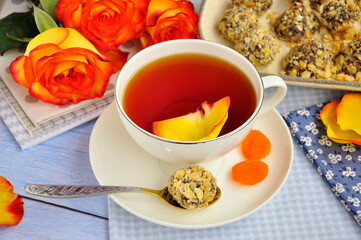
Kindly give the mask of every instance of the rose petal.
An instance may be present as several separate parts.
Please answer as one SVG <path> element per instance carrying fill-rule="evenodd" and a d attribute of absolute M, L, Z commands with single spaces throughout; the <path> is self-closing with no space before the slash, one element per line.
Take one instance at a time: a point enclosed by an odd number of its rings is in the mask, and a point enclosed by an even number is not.
<path fill-rule="evenodd" d="M 31 86 L 31 94 L 35 97 L 42 99 L 44 101 L 57 104 L 65 104 L 67 99 L 71 100 L 73 103 L 77 103 L 85 99 L 90 99 L 103 96 L 113 70 L 112 64 L 108 61 L 104 61 L 101 57 L 88 49 L 78 48 L 67 48 L 55 53 L 50 56 L 45 56 L 37 61 L 35 64 L 35 68 L 38 75 L 37 81 L 42 87 L 38 85 Z M 47 49 L 41 49 L 41 46 L 33 50 L 45 51 Z M 29 55 L 33 56 L 33 51 Z M 40 98 L 39 96 L 43 94 Z"/>
<path fill-rule="evenodd" d="M 70 99 L 60 99 L 51 94 L 51 93 L 38 82 L 34 82 L 29 89 L 29 93 L 36 98 L 40 99 L 46 102 L 55 104 L 59 105 L 63 105 L 70 101 L 68 100 Z"/>
<path fill-rule="evenodd" d="M 58 46 L 63 49 L 73 48 L 77 48 L 81 47 L 82 48 L 87 49 L 103 57 L 104 57 L 90 41 L 80 33 L 76 30 L 71 28 L 66 28 L 68 31 L 68 36 L 61 44 L 60 42 Z"/>
<path fill-rule="evenodd" d="M 198 36 L 197 26 L 199 18 L 197 13 L 194 10 L 193 4 L 187 0 L 151 0 L 149 4 L 146 21 L 146 28 L 140 36 L 141 43 L 144 48 L 157 43 L 174 39 L 191 38 L 197 38 Z"/>
<path fill-rule="evenodd" d="M 147 16 L 146 23 L 148 26 L 155 25 L 157 21 L 157 17 L 158 19 L 162 14 L 163 16 L 161 17 L 173 17 L 180 13 L 185 14 L 192 18 L 193 18 L 194 22 L 198 22 L 198 15 L 195 13 L 193 5 L 190 1 L 184 0 L 180 0 L 176 1 L 172 0 L 153 0 L 149 3 Z"/>
<path fill-rule="evenodd" d="M 157 21 L 157 18 L 161 15 L 166 11 L 170 9 L 174 9 L 179 7 L 179 4 L 178 6 L 177 1 L 167 0 L 151 0 L 148 7 L 148 11 L 146 20 L 146 24 L 149 26 L 155 25 Z"/>
<path fill-rule="evenodd" d="M 4 177 L 0 176 L 0 225 L 15 225 L 19 223 L 23 217 L 24 213 L 23 203 L 22 199 L 18 194 L 14 194 L 13 191 L 13 187 L 10 182 L 6 179 Z"/>
<path fill-rule="evenodd" d="M 87 49 L 96 53 L 102 56 L 92 43 L 86 38 L 76 30 L 71 28 L 64 28 L 61 27 L 57 28 L 52 28 L 45 31 L 38 35 L 30 41 L 26 49 L 25 56 L 28 56 L 31 51 L 38 46 L 43 44 L 47 44 L 51 43 L 57 45 L 59 48 L 64 49 L 76 47 L 80 47 Z M 49 55 L 51 54 L 46 54 Z"/>
<path fill-rule="evenodd" d="M 129 52 L 124 52 L 118 49 L 116 50 L 110 50 L 106 51 L 99 48 L 99 51 L 110 60 L 113 66 L 113 73 L 115 73 L 117 72 L 123 67 L 127 60 Z"/>
<path fill-rule="evenodd" d="M 34 80 L 34 74 L 31 62 L 27 56 L 21 56 L 17 58 L 9 65 L 9 70 L 15 82 L 27 88 L 29 88 L 31 84 Z"/>
<path fill-rule="evenodd" d="M 344 95 L 337 109 L 337 122 L 341 129 L 344 130 L 352 130 L 358 133 L 359 134 L 361 134 L 361 112 L 360 108 L 361 104 L 361 93 L 352 93 Z"/>
<path fill-rule="evenodd" d="M 104 94 L 107 85 L 110 80 L 109 76 L 112 74 L 113 68 L 109 64 L 104 62 L 99 59 L 95 58 L 94 62 L 94 66 L 99 70 L 95 71 L 94 80 L 93 86 L 91 90 L 91 95 L 96 97 L 100 97 Z"/>
<path fill-rule="evenodd" d="M 35 48 L 40 45 L 49 43 L 58 44 L 62 42 L 67 38 L 69 33 L 67 29 L 65 28 L 52 28 L 48 30 L 43 32 L 32 39 L 29 43 L 27 47 L 24 56 L 28 56 L 31 51 Z"/>
<path fill-rule="evenodd" d="M 230 104 L 230 97 L 225 97 L 212 104 L 208 104 L 207 102 L 203 102 L 201 106 L 203 110 L 197 110 L 196 112 L 192 113 L 182 116 L 161 121 L 155 122 L 153 124 L 153 130 L 154 134 L 167 139 L 182 141 L 194 141 L 211 139 L 217 137 L 221 130 L 228 117 L 228 111 Z"/>
<path fill-rule="evenodd" d="M 116 0 L 118 1 L 110 0 L 95 1 L 93 0 L 59 0 L 56 9 L 56 13 L 60 21 L 67 27 L 71 27 L 76 29 L 98 46 L 106 50 L 116 50 L 120 44 L 122 44 L 129 40 L 136 38 L 144 29 L 145 25 L 145 18 L 149 0 Z"/>
<path fill-rule="evenodd" d="M 82 35 L 74 29 L 68 28 L 52 28 L 36 36 L 29 44 L 25 55 L 16 59 L 10 66 L 10 71 L 16 82 L 28 88 L 31 95 L 46 102 L 50 103 L 63 105 L 70 101 L 77 103 L 85 99 L 90 99 L 103 96 L 111 75 L 114 69 L 112 64 L 106 56 L 100 53 L 94 45 Z M 117 68 L 120 68 L 121 62 L 123 56 L 119 50 L 115 53 L 114 61 L 117 61 Z"/>
<path fill-rule="evenodd" d="M 346 143 L 351 142 L 356 144 L 361 145 L 361 136 L 355 132 L 351 130 L 342 130 L 338 124 L 337 123 L 337 117 L 336 113 L 339 105 L 339 102 L 332 102 L 330 103 L 329 103 L 324 107 L 320 113 L 320 116 L 322 121 L 326 127 L 327 131 L 327 136 L 334 141 L 340 143 Z"/>

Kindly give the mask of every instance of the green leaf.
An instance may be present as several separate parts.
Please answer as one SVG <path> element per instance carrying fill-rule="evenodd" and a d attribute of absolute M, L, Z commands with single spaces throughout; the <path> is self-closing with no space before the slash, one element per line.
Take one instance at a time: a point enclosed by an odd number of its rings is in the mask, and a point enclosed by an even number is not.
<path fill-rule="evenodd" d="M 37 27 L 40 32 L 43 32 L 49 29 L 53 28 L 58 27 L 58 26 L 54 20 L 44 11 L 34 5 L 33 4 L 34 16 Z"/>
<path fill-rule="evenodd" d="M 41 5 L 42 7 L 49 15 L 50 16 L 55 20 L 57 20 L 56 11 L 56 6 L 58 2 L 58 0 L 40 0 Z"/>
<path fill-rule="evenodd" d="M 25 45 L 27 43 L 17 41 L 9 38 L 8 39 L 7 35 L 15 36 L 15 37 L 20 39 L 25 38 L 32 38 L 39 34 L 38 30 L 37 30 L 33 15 L 31 11 L 24 13 L 13 13 L 0 20 L 0 55 L 3 55 L 7 50 Z"/>

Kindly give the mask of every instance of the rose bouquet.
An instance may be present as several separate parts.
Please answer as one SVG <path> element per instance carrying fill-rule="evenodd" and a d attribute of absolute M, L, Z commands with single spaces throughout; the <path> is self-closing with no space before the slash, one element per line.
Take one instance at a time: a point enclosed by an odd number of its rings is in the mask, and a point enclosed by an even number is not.
<path fill-rule="evenodd" d="M 19 57 L 12 62 L 9 69 L 15 82 L 29 89 L 31 95 L 46 102 L 59 105 L 63 105 L 69 102 L 76 103 L 86 99 L 91 99 L 103 96 L 111 75 L 119 71 L 126 62 L 128 53 L 120 50 L 120 45 L 130 40 L 139 39 L 144 48 L 157 43 L 173 39 L 188 38 L 197 38 L 197 32 L 198 16 L 189 0 L 41 0 L 32 2 L 32 9 L 27 13 L 13 13 L 0 20 L 0 56 L 9 49 L 27 44 L 24 55 Z"/>

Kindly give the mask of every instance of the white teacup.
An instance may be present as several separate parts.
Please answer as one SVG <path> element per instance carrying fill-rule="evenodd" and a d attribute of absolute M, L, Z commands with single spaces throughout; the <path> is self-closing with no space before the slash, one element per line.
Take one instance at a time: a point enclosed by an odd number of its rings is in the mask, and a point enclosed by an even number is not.
<path fill-rule="evenodd" d="M 261 78 L 257 70 L 247 59 L 237 52 L 230 48 L 216 43 L 203 40 L 191 39 L 184 39 L 180 40 L 174 40 L 161 43 L 151 46 L 134 55 L 123 67 L 118 76 L 115 92 L 115 99 L 119 115 L 127 131 L 137 144 L 147 152 L 159 159 L 168 162 L 176 164 L 193 164 L 205 161 L 217 159 L 238 146 L 252 128 L 258 116 L 268 111 L 277 105 L 284 97 L 287 91 L 287 86 L 281 78 L 276 76 L 269 76 Z M 176 54 L 182 54 L 185 53 L 195 53 L 208 55 L 222 59 L 229 62 L 241 70 L 248 77 L 252 84 L 256 95 L 256 107 L 252 115 L 240 126 L 234 130 L 226 134 L 213 139 L 200 141 L 176 141 L 163 138 L 155 135 L 143 129 L 135 124 L 125 111 L 123 107 L 123 97 L 128 83 L 137 71 L 141 69 L 148 64 L 158 59 Z M 273 87 L 278 88 L 268 98 L 264 99 L 264 90 Z"/>

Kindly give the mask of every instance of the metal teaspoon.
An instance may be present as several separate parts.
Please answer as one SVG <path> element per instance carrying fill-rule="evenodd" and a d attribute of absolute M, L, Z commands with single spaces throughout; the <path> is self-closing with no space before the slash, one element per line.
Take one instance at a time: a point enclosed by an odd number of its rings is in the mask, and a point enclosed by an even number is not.
<path fill-rule="evenodd" d="M 157 190 L 139 187 L 123 186 L 108 186 L 86 185 L 58 185 L 36 184 L 27 184 L 24 188 L 25 192 L 30 194 L 39 196 L 43 197 L 56 198 L 75 198 L 96 196 L 115 193 L 124 192 L 133 192 L 146 193 L 157 197 L 173 207 L 180 209 L 187 210 L 181 206 L 177 202 L 168 191 L 168 188 L 166 187 L 160 190 Z M 219 199 L 221 195 L 221 190 L 217 186 L 216 195 L 213 200 L 208 206 L 212 205 Z"/>

